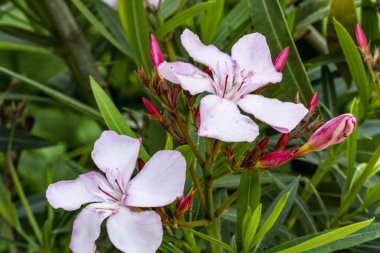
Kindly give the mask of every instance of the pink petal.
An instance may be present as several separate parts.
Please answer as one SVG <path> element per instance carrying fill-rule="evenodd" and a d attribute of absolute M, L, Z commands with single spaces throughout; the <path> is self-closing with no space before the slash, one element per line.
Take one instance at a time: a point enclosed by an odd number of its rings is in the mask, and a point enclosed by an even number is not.
<path fill-rule="evenodd" d="M 282 102 L 276 99 L 272 99 L 266 98 L 260 95 L 247 95 L 238 101 L 239 107 L 246 112 L 254 115 L 258 119 L 266 123 L 274 128 L 280 132 L 287 133 L 294 129 L 298 124 L 304 117 L 309 111 L 301 104 L 296 104 L 288 102 Z"/>
<path fill-rule="evenodd" d="M 186 161 L 180 152 L 166 150 L 155 153 L 145 165 L 142 171 L 141 171 L 128 183 L 126 194 L 127 196 L 125 204 L 128 206 L 143 207 L 158 207 L 167 205 L 173 202 L 177 197 L 182 195 L 183 192 L 186 174 Z"/>
<path fill-rule="evenodd" d="M 70 245 L 70 249 L 75 253 L 94 253 L 96 250 L 95 240 L 96 241 L 100 234 L 101 225 L 104 219 L 108 217 L 110 213 L 100 212 L 96 212 L 95 208 L 91 205 L 89 205 L 79 213 L 74 222 L 73 227 L 71 240 Z"/>
<path fill-rule="evenodd" d="M 208 75 L 196 67 L 191 64 L 183 62 L 178 61 L 176 62 L 164 62 L 158 66 L 158 72 L 166 79 L 173 83 L 180 84 L 182 88 L 188 91 L 193 95 L 195 95 L 205 91 L 212 93 L 214 93 L 214 89 L 213 87 L 212 80 L 209 75 Z"/>
<path fill-rule="evenodd" d="M 138 155 L 140 147 L 140 140 L 132 138 L 124 135 L 120 135 L 113 131 L 103 131 L 103 132 L 99 139 L 95 142 L 93 151 L 91 155 L 94 162 L 98 167 L 98 168 L 107 173 L 107 177 L 111 184 L 114 184 L 114 179 L 119 179 L 122 188 L 124 189 L 130 178 L 135 168 Z"/>
<path fill-rule="evenodd" d="M 248 117 L 241 114 L 236 104 L 230 100 L 224 99 L 214 95 L 209 95 L 201 99 L 200 108 L 200 113 L 201 121 L 198 133 L 201 136 L 213 138 L 227 142 L 244 142 L 242 141 L 252 142 L 258 136 L 259 132 L 258 128 L 255 122 Z"/>
<path fill-rule="evenodd" d="M 107 222 L 107 227 L 108 235 L 111 241 L 116 248 L 123 252 L 134 253 L 155 253 L 162 241 L 163 233 L 161 220 L 159 215 L 152 211 L 134 212 L 129 209 L 124 207 L 125 208 L 120 208 L 118 212 L 110 217 Z"/>
<path fill-rule="evenodd" d="M 272 62 L 270 51 L 264 36 L 258 33 L 253 33 L 244 36 L 238 40 L 236 44 L 232 48 L 232 59 L 236 61 L 236 63 L 240 69 L 251 72 L 252 76 L 249 84 L 247 84 L 245 89 L 245 94 L 251 93 L 253 91 L 269 83 L 276 83 L 282 81 L 282 74 L 277 72 Z"/>
<path fill-rule="evenodd" d="M 97 172 L 87 172 L 89 173 L 81 174 L 78 178 L 74 180 L 70 180 L 60 181 L 49 186 L 46 192 L 46 197 L 49 203 L 55 208 L 62 208 L 65 210 L 70 211 L 78 209 L 83 204 L 91 202 L 101 202 L 105 200 L 99 193 L 98 185 L 102 185 L 105 191 L 109 189 L 109 185 L 107 181 L 104 176 Z"/>
<path fill-rule="evenodd" d="M 227 64 L 227 68 L 234 65 L 229 55 L 220 51 L 218 48 L 213 45 L 204 45 L 200 40 L 198 36 L 189 30 L 185 29 L 181 36 L 182 44 L 188 53 L 195 61 L 203 64 L 211 68 L 215 69 L 223 67 Z"/>

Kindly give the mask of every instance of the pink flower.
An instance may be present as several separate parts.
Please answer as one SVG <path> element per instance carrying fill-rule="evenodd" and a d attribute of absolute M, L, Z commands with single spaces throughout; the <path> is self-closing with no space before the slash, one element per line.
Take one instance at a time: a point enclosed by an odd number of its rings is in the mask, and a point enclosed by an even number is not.
<path fill-rule="evenodd" d="M 296 151 L 295 154 L 297 156 L 301 156 L 310 152 L 316 151 L 320 151 L 332 145 L 338 144 L 343 141 L 352 133 L 356 126 L 356 121 L 355 117 L 351 114 L 347 113 L 334 118 L 324 124 L 310 137 L 309 141 Z"/>
<path fill-rule="evenodd" d="M 256 167 L 261 168 L 270 168 L 277 167 L 289 161 L 293 158 L 293 153 L 291 152 L 273 152 L 266 154 L 261 157 L 260 158 L 257 162 L 256 165 Z"/>
<path fill-rule="evenodd" d="M 117 10 L 118 6 L 118 0 L 101 0 L 115 10 Z"/>
<path fill-rule="evenodd" d="M 273 64 L 275 68 L 278 72 L 281 72 L 284 67 L 287 60 L 290 52 L 290 48 L 288 47 L 287 47 L 273 60 Z"/>
<path fill-rule="evenodd" d="M 300 121 L 309 111 L 302 105 L 266 98 L 260 95 L 249 94 L 269 83 L 276 83 L 282 80 L 282 73 L 278 73 L 272 62 L 269 49 L 264 36 L 258 33 L 249 34 L 244 36 L 233 46 L 231 56 L 220 51 L 213 45 L 204 46 L 197 35 L 186 29 L 181 36 L 182 43 L 189 54 L 194 60 L 205 65 L 211 69 L 212 77 L 191 64 L 183 62 L 164 62 L 158 66 L 158 71 L 163 77 L 172 82 L 178 84 L 193 95 L 205 92 L 211 93 L 200 100 L 200 127 L 197 132 L 201 136 L 213 138 L 228 142 L 252 142 L 259 134 L 258 125 L 250 118 L 241 114 L 239 108 L 244 111 L 253 115 L 258 119 L 270 125 L 281 133 L 286 133 L 295 128 Z"/>
<path fill-rule="evenodd" d="M 82 204 L 90 203 L 79 214 L 75 220 L 70 245 L 70 249 L 75 253 L 94 253 L 96 249 L 95 242 L 100 233 L 101 223 L 107 218 L 107 229 L 109 238 L 116 248 L 124 252 L 132 253 L 155 252 L 161 243 L 163 234 L 162 223 L 159 215 L 153 211 L 142 210 L 139 208 L 161 207 L 169 204 L 176 200 L 178 196 L 182 196 L 185 181 L 186 163 L 182 155 L 176 151 L 159 151 L 145 164 L 144 169 L 137 174 L 134 178 L 130 179 L 135 168 L 140 146 L 140 140 L 117 134 L 112 131 L 104 131 L 95 144 L 92 153 L 92 158 L 94 162 L 106 175 L 94 171 L 79 175 L 77 179 L 58 182 L 50 185 L 47 190 L 46 196 L 50 204 L 55 208 L 61 208 L 70 211 L 80 208 Z"/>
<path fill-rule="evenodd" d="M 356 40 L 358 45 L 360 49 L 366 49 L 368 48 L 368 44 L 366 36 L 359 23 L 358 25 L 357 23 L 356 28 Z"/>

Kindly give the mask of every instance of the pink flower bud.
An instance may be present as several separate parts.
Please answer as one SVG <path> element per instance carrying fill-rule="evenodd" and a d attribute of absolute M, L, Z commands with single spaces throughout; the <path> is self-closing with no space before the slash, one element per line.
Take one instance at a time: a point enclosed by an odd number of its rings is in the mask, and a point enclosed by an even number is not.
<path fill-rule="evenodd" d="M 269 138 L 265 137 L 267 138 L 265 138 L 261 141 L 258 143 L 257 148 L 261 151 L 263 151 L 266 147 L 269 141 Z"/>
<path fill-rule="evenodd" d="M 315 110 L 318 104 L 319 97 L 318 92 L 315 92 L 311 99 L 310 100 L 307 106 L 307 108 L 309 111 L 308 115 L 310 116 Z"/>
<path fill-rule="evenodd" d="M 367 38 L 366 37 L 360 25 L 361 24 L 357 24 L 356 27 L 356 40 L 358 45 L 360 49 L 364 49 L 368 48 Z"/>
<path fill-rule="evenodd" d="M 274 152 L 263 155 L 256 163 L 256 167 L 261 168 L 270 168 L 277 167 L 287 162 L 293 158 L 293 153 L 291 152 Z"/>
<path fill-rule="evenodd" d="M 296 156 L 300 156 L 313 151 L 320 151 L 332 145 L 337 144 L 343 141 L 352 133 L 356 126 L 356 121 L 355 117 L 351 114 L 347 113 L 332 119 L 324 124 L 312 135 L 307 143 L 306 143 L 299 149 L 295 153 Z"/>
<path fill-rule="evenodd" d="M 187 195 L 187 196 L 179 198 L 178 201 L 177 210 L 177 214 L 180 216 L 184 214 L 190 210 L 192 205 L 193 196 L 194 192 L 192 191 L 190 191 Z"/>
<path fill-rule="evenodd" d="M 277 149 L 278 151 L 282 151 L 287 147 L 289 140 L 289 133 L 285 133 L 283 134 L 282 134 L 277 143 Z"/>
<path fill-rule="evenodd" d="M 228 148 L 227 150 L 226 148 L 225 155 L 225 156 L 227 160 L 231 160 L 233 157 L 234 153 L 232 149 Z"/>
<path fill-rule="evenodd" d="M 277 72 L 281 72 L 285 65 L 288 58 L 290 52 L 290 48 L 288 47 L 286 47 L 273 61 L 273 64 Z"/>
<path fill-rule="evenodd" d="M 143 97 L 143 99 L 142 100 L 147 112 L 156 120 L 160 121 L 162 120 L 162 116 L 160 112 L 157 108 L 157 107 L 152 104 L 149 100 Z"/>
<path fill-rule="evenodd" d="M 164 63 L 164 58 L 160 47 L 154 35 L 151 34 L 150 37 L 150 54 L 151 62 L 154 68 L 157 68 L 163 61 Z"/>
<path fill-rule="evenodd" d="M 138 158 L 137 163 L 138 163 L 138 167 L 139 171 L 141 171 L 145 165 L 145 162 L 141 159 L 143 158 Z"/>

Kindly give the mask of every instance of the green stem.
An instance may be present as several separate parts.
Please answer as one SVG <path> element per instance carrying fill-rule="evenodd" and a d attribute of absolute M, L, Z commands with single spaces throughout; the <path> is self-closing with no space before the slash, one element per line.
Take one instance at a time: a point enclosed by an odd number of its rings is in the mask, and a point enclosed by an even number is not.
<path fill-rule="evenodd" d="M 215 217 L 219 217 L 223 212 L 223 211 L 231 205 L 236 199 L 238 195 L 238 191 L 235 191 L 233 194 L 228 197 L 226 201 L 222 203 L 222 204 L 215 212 Z"/>
<path fill-rule="evenodd" d="M 195 188 L 196 186 L 197 193 L 199 197 L 200 202 L 203 208 L 205 208 L 205 197 L 203 193 L 203 189 L 202 188 L 198 177 L 195 168 L 194 163 L 192 163 L 189 168 L 192 179 L 194 183 Z"/>
<path fill-rule="evenodd" d="M 198 246 L 197 245 L 192 232 L 190 230 L 184 229 L 182 231 L 184 236 L 186 240 L 189 244 L 191 248 L 190 247 L 190 252 L 195 253 L 201 253 Z"/>
<path fill-rule="evenodd" d="M 187 221 L 178 221 L 176 224 L 177 227 L 185 228 L 192 227 L 206 226 L 206 225 L 210 224 L 210 221 L 208 220 L 202 219 L 204 220 Z"/>

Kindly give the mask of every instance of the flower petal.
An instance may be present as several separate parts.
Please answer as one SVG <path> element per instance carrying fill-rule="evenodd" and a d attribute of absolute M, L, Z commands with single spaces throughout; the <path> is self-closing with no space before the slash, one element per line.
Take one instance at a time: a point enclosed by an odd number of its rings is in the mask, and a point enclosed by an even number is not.
<path fill-rule="evenodd" d="M 209 67 L 214 69 L 221 68 L 227 65 L 227 68 L 234 65 L 233 62 L 228 54 L 221 52 L 218 48 L 213 45 L 204 45 L 200 40 L 198 36 L 189 30 L 185 29 L 181 36 L 181 40 L 182 44 L 188 53 L 195 61 L 203 64 Z"/>
<path fill-rule="evenodd" d="M 162 241 L 163 233 L 161 220 L 159 215 L 153 211 L 134 212 L 127 208 L 123 207 L 114 215 L 109 218 L 107 222 L 107 227 L 108 235 L 111 241 L 116 248 L 124 252 L 133 253 L 154 253 L 159 247 Z"/>
<path fill-rule="evenodd" d="M 258 119 L 266 123 L 271 126 L 278 131 L 283 133 L 287 133 L 294 129 L 298 124 L 304 117 L 309 111 L 301 104 L 297 104 L 288 102 L 282 102 L 276 99 L 272 99 L 266 98 L 260 95 L 246 95 L 241 99 L 237 102 L 240 108 L 246 112 L 254 115 Z"/>
<path fill-rule="evenodd" d="M 104 219 L 108 217 L 111 213 L 101 212 L 97 212 L 93 206 L 89 205 L 79 213 L 74 222 L 73 227 L 72 235 L 70 245 L 70 249 L 75 253 L 94 253 L 96 250 L 95 240 L 96 241 L 100 234 L 101 225 Z"/>
<path fill-rule="evenodd" d="M 83 204 L 91 202 L 100 202 L 105 201 L 98 188 L 100 184 L 106 191 L 110 187 L 105 177 L 97 172 L 87 172 L 89 173 L 81 174 L 76 180 L 70 180 L 60 181 L 49 186 L 46 192 L 46 197 L 49 203 L 55 208 L 62 208 L 65 210 L 70 211 L 78 209 Z"/>
<path fill-rule="evenodd" d="M 127 196 L 125 204 L 128 206 L 143 207 L 157 207 L 164 206 L 173 202 L 177 197 L 182 195 L 183 192 L 186 174 L 186 161 L 180 152 L 165 150 L 164 151 L 160 151 L 154 154 L 144 167 L 128 184 L 126 192 Z"/>
<path fill-rule="evenodd" d="M 257 89 L 269 83 L 276 83 L 282 81 L 282 73 L 277 72 L 272 62 L 270 51 L 266 41 L 265 37 L 259 33 L 253 33 L 244 36 L 238 40 L 236 44 L 232 48 L 232 59 L 236 61 L 236 63 L 240 69 L 251 72 L 252 76 L 250 82 L 246 85 L 245 90 L 245 94 L 248 94 Z"/>
<path fill-rule="evenodd" d="M 98 167 L 98 168 L 107 173 L 107 177 L 111 184 L 114 184 L 114 179 L 120 179 L 120 183 L 122 188 L 124 189 L 130 178 L 134 170 L 140 147 L 140 140 L 132 138 L 124 135 L 120 135 L 113 131 L 103 131 L 99 139 L 95 142 L 93 150 L 91 155 L 94 162 Z"/>
<path fill-rule="evenodd" d="M 230 100 L 224 99 L 214 95 L 209 95 L 201 99 L 200 106 L 200 127 L 197 133 L 201 136 L 213 138 L 228 142 L 244 142 L 242 141 L 252 142 L 258 136 L 259 132 L 258 128 L 255 122 L 248 117 L 241 114 L 236 104 Z"/>
<path fill-rule="evenodd" d="M 188 91 L 193 95 L 195 95 L 205 91 L 212 93 L 214 93 L 214 89 L 213 87 L 212 80 L 209 75 L 205 73 L 198 68 L 188 63 L 178 61 L 176 62 L 164 62 L 158 66 L 158 72 L 166 79 L 173 83 L 180 84 L 182 88 Z"/>

